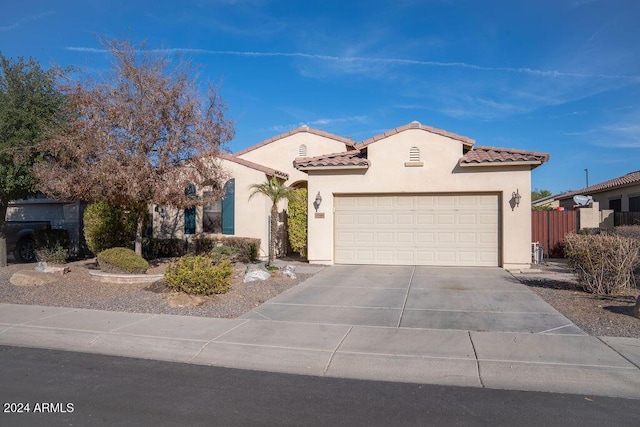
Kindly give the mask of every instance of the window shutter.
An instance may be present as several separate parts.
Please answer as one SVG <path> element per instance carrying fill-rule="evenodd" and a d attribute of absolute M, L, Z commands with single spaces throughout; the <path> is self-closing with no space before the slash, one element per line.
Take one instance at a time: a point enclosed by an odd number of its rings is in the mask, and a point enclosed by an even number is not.
<path fill-rule="evenodd" d="M 231 178 L 225 185 L 225 194 L 222 201 L 222 234 L 231 235 L 235 235 L 234 223 L 235 201 L 235 179 Z"/>

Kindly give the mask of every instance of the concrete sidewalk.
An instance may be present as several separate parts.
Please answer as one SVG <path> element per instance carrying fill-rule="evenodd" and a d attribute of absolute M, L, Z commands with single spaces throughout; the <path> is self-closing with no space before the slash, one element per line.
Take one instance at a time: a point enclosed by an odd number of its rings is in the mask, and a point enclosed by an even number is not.
<path fill-rule="evenodd" d="M 293 322 L 246 319 L 222 319 L 113 312 L 55 307 L 0 304 L 0 345 L 34 347 L 258 370 L 321 376 L 522 390 L 531 390 L 640 399 L 640 339 L 624 338 L 602 338 L 580 335 L 558 335 L 511 332 L 487 332 Z"/>

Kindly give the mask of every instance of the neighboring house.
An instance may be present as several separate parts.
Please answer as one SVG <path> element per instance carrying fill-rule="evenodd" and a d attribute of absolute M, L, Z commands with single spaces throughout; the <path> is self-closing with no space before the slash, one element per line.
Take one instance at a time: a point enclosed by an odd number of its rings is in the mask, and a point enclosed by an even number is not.
<path fill-rule="evenodd" d="M 267 255 L 269 201 L 261 196 L 248 201 L 249 186 L 275 176 L 293 186 L 308 188 L 309 200 L 308 241 L 308 258 L 311 263 L 440 265 L 453 266 L 502 266 L 506 268 L 527 268 L 531 260 L 531 170 L 548 160 L 549 154 L 494 147 L 475 147 L 473 139 L 413 122 L 358 143 L 350 139 L 305 127 L 277 136 L 232 155 L 222 155 L 219 162 L 230 173 L 233 189 L 217 205 L 183 211 L 170 211 L 156 207 L 154 215 L 154 235 L 165 237 L 204 232 L 208 215 L 216 213 L 224 224 L 225 211 L 233 210 L 233 228 L 217 228 L 223 233 L 262 239 L 261 255 Z"/>
<path fill-rule="evenodd" d="M 573 196 L 578 195 L 592 196 L 594 201 L 599 203 L 601 209 L 605 210 L 607 209 L 612 210 L 616 213 L 621 212 L 640 212 L 640 171 L 635 171 L 622 176 L 575 191 L 570 192 L 555 196 L 561 206 L 568 208 L 574 206 Z"/>
<path fill-rule="evenodd" d="M 534 207 L 543 208 L 547 209 L 550 208 L 554 209 L 558 207 L 559 207 L 559 202 L 557 199 L 557 195 L 554 195 L 546 197 L 532 201 L 531 206 Z"/>
<path fill-rule="evenodd" d="M 73 258 L 82 254 L 82 245 L 83 215 L 85 204 L 78 201 L 61 201 L 53 200 L 43 196 L 26 199 L 23 199 L 11 201 L 7 209 L 6 218 L 7 221 L 49 221 L 53 229 L 63 229 L 68 230 L 70 241 L 70 254 Z"/>

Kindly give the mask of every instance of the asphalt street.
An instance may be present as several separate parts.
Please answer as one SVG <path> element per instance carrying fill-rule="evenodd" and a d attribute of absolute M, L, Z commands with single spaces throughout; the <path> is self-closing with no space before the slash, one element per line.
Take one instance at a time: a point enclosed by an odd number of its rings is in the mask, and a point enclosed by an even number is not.
<path fill-rule="evenodd" d="M 640 426 L 640 401 L 605 397 L 413 384 L 315 377 L 244 370 L 40 349 L 0 346 L 0 399 L 3 411 L 0 415 L 0 426 L 23 425 L 271 425 L 489 425 Z M 21 408 L 24 412 L 27 403 L 30 412 L 14 413 Z"/>

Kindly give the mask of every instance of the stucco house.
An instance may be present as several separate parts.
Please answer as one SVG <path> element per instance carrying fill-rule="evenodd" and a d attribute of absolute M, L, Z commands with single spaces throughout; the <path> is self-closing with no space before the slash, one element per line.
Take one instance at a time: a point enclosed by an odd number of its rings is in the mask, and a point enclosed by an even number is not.
<path fill-rule="evenodd" d="M 555 196 L 561 206 L 568 208 L 574 205 L 573 196 L 580 194 L 593 197 L 594 202 L 599 202 L 600 209 L 608 209 L 612 210 L 616 213 L 621 212 L 640 212 L 640 171 L 635 171 L 579 190 L 570 192 Z"/>
<path fill-rule="evenodd" d="M 218 160 L 232 178 L 226 184 L 227 194 L 223 199 L 207 207 L 170 213 L 160 208 L 154 209 L 154 233 L 155 237 L 182 236 L 187 233 L 213 232 L 260 238 L 262 256 L 267 254 L 269 201 L 263 197 L 248 198 L 250 185 L 275 177 L 293 186 L 308 188 L 309 199 L 308 240 L 308 258 L 311 263 L 332 264 L 390 264 L 460 266 L 501 266 L 508 269 L 529 267 L 531 260 L 531 170 L 548 160 L 549 154 L 512 149 L 474 146 L 474 139 L 414 122 L 360 142 L 304 126 L 269 139 L 232 155 L 224 154 Z"/>

